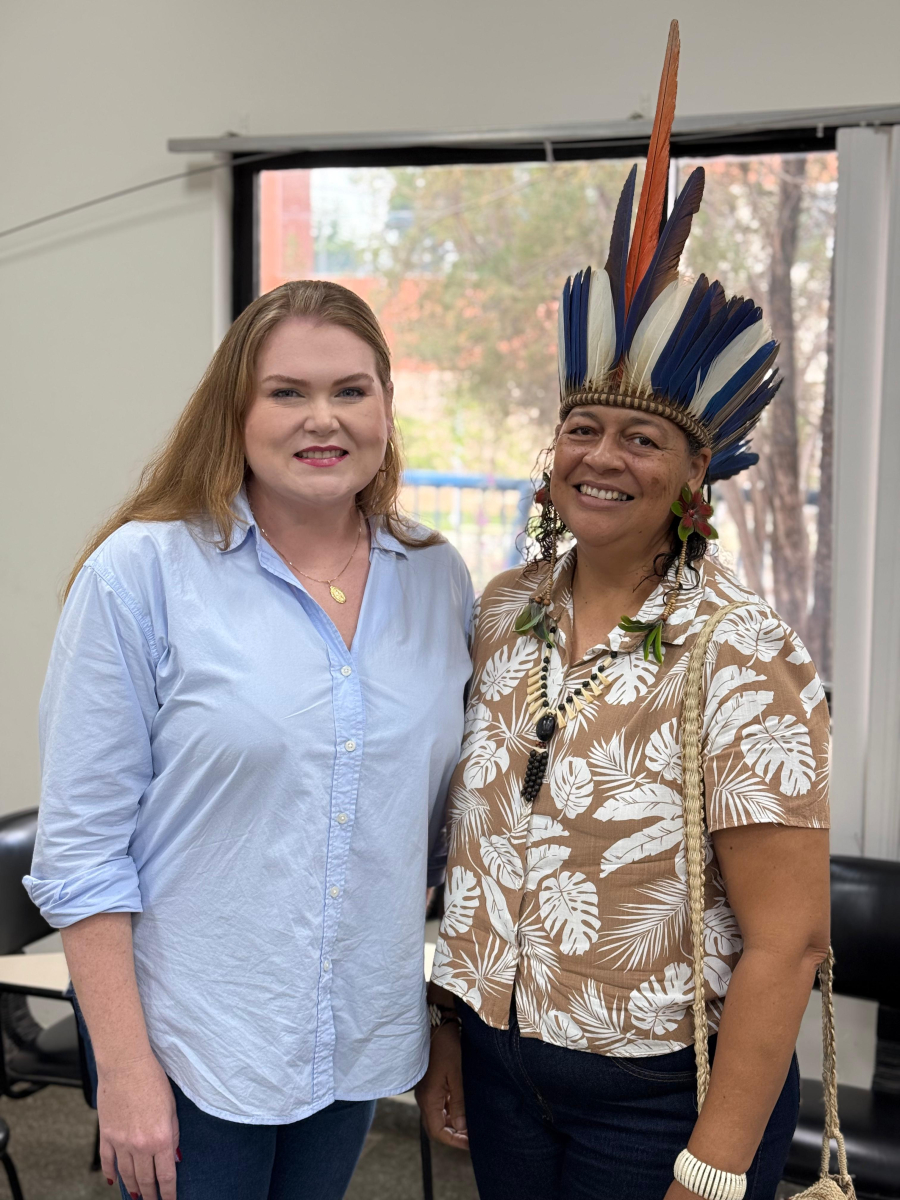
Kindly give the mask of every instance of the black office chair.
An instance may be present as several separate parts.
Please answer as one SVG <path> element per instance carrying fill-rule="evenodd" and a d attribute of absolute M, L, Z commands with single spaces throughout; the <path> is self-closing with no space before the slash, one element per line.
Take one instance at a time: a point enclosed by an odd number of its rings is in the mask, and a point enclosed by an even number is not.
<path fill-rule="evenodd" d="M 900 862 L 836 856 L 831 861 L 832 945 L 835 953 L 834 992 L 878 1002 L 876 1065 L 871 1089 L 839 1085 L 839 1114 L 851 1172 L 859 1200 L 895 1200 L 900 1197 Z M 810 1184 L 818 1177 L 824 1116 L 822 1088 L 818 1081 L 802 1080 L 800 1117 L 784 1178 L 795 1184 Z M 842 1032 L 838 1022 L 838 1046 Z"/>
<path fill-rule="evenodd" d="M 47 1028 L 42 1027 L 32 1017 L 27 1004 L 27 994 L 41 995 L 39 988 L 32 991 L 0 983 L 0 1094 L 15 1100 L 31 1095 L 49 1085 L 79 1088 L 90 1106 L 93 1102 L 92 1088 L 86 1060 L 86 1052 L 80 1037 L 74 1011 Z M 37 809 L 31 809 L 0 817 L 0 955 L 23 953 L 25 947 L 53 932 L 29 898 L 21 883 L 22 877 L 30 871 L 37 826 Z M 15 1200 L 23 1199 L 6 1147 L 9 1137 L 8 1129 L 3 1122 L 0 1126 L 0 1159 L 6 1168 Z M 95 1142 L 93 1166 L 99 1170 L 98 1147 Z"/>

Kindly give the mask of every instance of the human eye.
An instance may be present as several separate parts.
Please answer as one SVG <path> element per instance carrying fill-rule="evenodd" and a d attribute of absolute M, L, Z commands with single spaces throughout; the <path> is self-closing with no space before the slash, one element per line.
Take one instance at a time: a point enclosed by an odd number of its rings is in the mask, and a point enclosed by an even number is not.
<path fill-rule="evenodd" d="M 350 387 L 342 388 L 337 394 L 340 398 L 355 399 L 363 397 L 366 393 L 360 386 L 351 386 Z"/>
<path fill-rule="evenodd" d="M 284 387 L 275 389 L 271 394 L 273 399 L 292 399 L 299 396 L 299 392 L 293 388 Z"/>
<path fill-rule="evenodd" d="M 580 437 L 587 437 L 596 435 L 596 430 L 591 424 L 573 424 L 566 432 L 569 436 Z"/>
<path fill-rule="evenodd" d="M 642 448 L 658 448 L 658 444 L 653 439 L 650 435 L 643 433 L 633 435 L 631 440 L 637 445 Z"/>

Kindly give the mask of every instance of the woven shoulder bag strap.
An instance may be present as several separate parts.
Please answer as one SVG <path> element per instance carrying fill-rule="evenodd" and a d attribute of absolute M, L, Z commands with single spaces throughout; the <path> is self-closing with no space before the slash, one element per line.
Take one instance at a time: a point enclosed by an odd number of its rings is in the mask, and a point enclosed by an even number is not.
<path fill-rule="evenodd" d="M 705 830 L 704 790 L 701 752 L 704 700 L 703 678 L 707 649 L 717 626 L 729 614 L 752 603 L 746 600 L 723 606 L 707 620 L 690 652 L 684 689 L 681 734 L 683 785 L 684 830 L 692 946 L 693 1000 L 698 1113 L 702 1107 L 708 1091 L 710 1075 L 707 1014 L 704 994 Z M 856 1198 L 848 1170 L 846 1152 L 838 1121 L 834 1012 L 832 994 L 833 955 L 830 951 L 819 969 L 822 1005 L 823 1047 L 823 1091 L 826 1111 L 820 1178 L 813 1187 L 797 1196 L 794 1200 L 836 1197 Z M 837 1144 L 838 1175 L 829 1175 L 831 1140 Z"/>

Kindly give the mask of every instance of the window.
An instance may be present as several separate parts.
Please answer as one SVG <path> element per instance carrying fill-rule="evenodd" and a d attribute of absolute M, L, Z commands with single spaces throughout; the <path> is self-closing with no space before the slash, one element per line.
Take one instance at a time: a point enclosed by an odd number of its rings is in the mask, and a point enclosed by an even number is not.
<path fill-rule="evenodd" d="M 634 158 L 569 158 L 565 161 L 322 166 L 257 170 L 255 196 L 256 242 L 237 246 L 239 271 L 255 261 L 251 291 L 268 290 L 287 279 L 315 276 L 337 280 L 359 292 L 379 313 L 394 354 L 398 416 L 410 472 L 404 503 L 423 520 L 439 527 L 461 547 L 478 586 L 514 560 L 537 456 L 552 442 L 558 399 L 556 356 L 557 299 L 566 276 L 588 262 L 603 263 L 616 200 Z M 687 270 L 719 277 L 727 289 L 757 298 L 782 344 L 780 363 L 786 381 L 755 435 L 761 466 L 715 489 L 721 545 L 739 575 L 773 602 L 806 639 L 826 678 L 830 675 L 831 418 L 829 305 L 837 172 L 836 155 L 825 141 L 823 151 L 674 159 L 673 185 L 701 160 L 707 170 L 706 196 L 682 263 Z"/>

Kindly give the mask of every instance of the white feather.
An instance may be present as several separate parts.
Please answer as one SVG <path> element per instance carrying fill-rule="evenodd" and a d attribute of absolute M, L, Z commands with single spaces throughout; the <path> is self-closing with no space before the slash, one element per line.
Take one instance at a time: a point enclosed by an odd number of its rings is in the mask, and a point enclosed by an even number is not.
<path fill-rule="evenodd" d="M 564 293 L 561 293 L 558 308 L 558 365 L 560 392 L 560 396 L 564 396 L 565 388 L 566 367 L 565 354 L 565 330 L 563 297 Z"/>
<path fill-rule="evenodd" d="M 628 387 L 638 389 L 649 388 L 653 369 L 682 313 L 693 288 L 693 281 L 680 277 L 667 286 L 651 305 L 635 333 L 625 366 L 624 381 Z"/>
<path fill-rule="evenodd" d="M 771 328 L 761 319 L 745 329 L 714 359 L 702 385 L 695 394 L 688 408 L 689 413 L 700 416 L 709 402 L 734 375 L 763 345 L 772 340 Z"/>
<path fill-rule="evenodd" d="M 606 376 L 612 367 L 616 341 L 615 318 L 610 280 L 605 270 L 596 270 L 591 273 L 588 314 L 587 380 L 599 382 Z"/>

